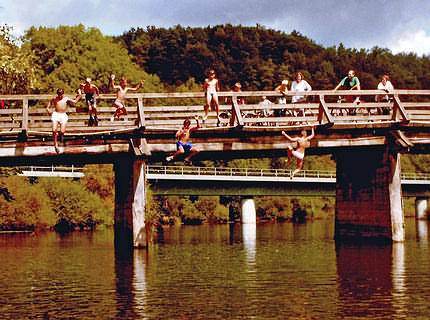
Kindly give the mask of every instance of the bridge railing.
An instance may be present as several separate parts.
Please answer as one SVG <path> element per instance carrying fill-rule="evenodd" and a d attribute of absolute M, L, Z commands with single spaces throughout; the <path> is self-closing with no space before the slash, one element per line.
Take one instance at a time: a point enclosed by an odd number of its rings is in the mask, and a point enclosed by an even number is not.
<path fill-rule="evenodd" d="M 146 174 L 159 175 L 175 175 L 192 177 L 195 176 L 212 176 L 235 177 L 278 177 L 282 178 L 291 176 L 292 171 L 288 169 L 270 169 L 248 168 L 212 167 L 177 166 L 158 166 L 148 165 L 146 168 Z M 298 172 L 294 177 L 299 178 L 332 179 L 336 179 L 336 171 L 332 170 L 303 170 Z M 402 180 L 430 181 L 430 172 L 421 173 L 419 172 L 404 172 L 400 175 Z"/>
<path fill-rule="evenodd" d="M 324 91 L 290 92 L 284 95 L 274 91 L 224 92 L 219 92 L 221 126 L 258 127 L 269 127 L 286 128 L 319 124 L 338 125 L 350 125 L 386 123 L 407 123 L 411 121 L 430 125 L 430 90 L 397 90 L 387 93 L 380 90 L 363 90 L 359 91 Z M 164 130 L 174 130 L 181 126 L 185 118 L 204 115 L 204 92 L 192 92 L 188 93 L 136 93 L 127 95 L 128 102 L 127 114 L 118 121 L 111 121 L 115 108 L 111 105 L 116 96 L 112 94 L 102 94 L 98 99 L 99 126 L 95 127 L 88 127 L 87 107 L 83 98 L 74 108 L 69 109 L 68 132 L 72 134 L 84 134 L 105 132 L 132 131 L 137 129 Z M 0 95 L 0 100 L 6 101 L 7 108 L 0 110 L 0 135 L 11 135 L 23 132 L 30 135 L 51 134 L 51 119 L 46 110 L 46 105 L 53 95 Z M 216 128 L 217 120 L 215 111 L 210 111 L 209 116 L 203 127 Z M 291 103 L 292 96 L 303 96 L 302 103 Z M 264 95 L 268 100 L 262 101 Z"/>

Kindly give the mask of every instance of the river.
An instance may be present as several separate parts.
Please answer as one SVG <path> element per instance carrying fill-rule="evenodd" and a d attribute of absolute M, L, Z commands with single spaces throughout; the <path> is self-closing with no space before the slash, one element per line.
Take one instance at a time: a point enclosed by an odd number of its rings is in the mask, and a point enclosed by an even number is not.
<path fill-rule="evenodd" d="M 430 318 L 430 275 L 429 222 L 406 219 L 407 242 L 390 245 L 372 244 L 361 245 L 356 243 L 340 244 L 333 240 L 333 220 L 319 220 L 301 225 L 294 225 L 290 223 L 249 225 L 183 226 L 166 228 L 163 241 L 147 250 L 141 250 L 134 253 L 115 251 L 112 231 L 83 232 L 62 236 L 53 233 L 37 234 L 0 234 L 1 264 L 0 283 L 2 290 L 0 297 L 0 319 L 249 319 L 338 319 L 342 318 L 401 319 Z"/>

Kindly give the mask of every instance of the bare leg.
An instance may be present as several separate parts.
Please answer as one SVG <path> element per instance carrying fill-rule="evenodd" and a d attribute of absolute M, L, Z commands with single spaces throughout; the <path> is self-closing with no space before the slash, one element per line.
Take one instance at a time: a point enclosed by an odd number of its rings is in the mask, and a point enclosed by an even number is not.
<path fill-rule="evenodd" d="M 202 119 L 203 121 L 207 120 L 210 106 L 211 102 L 212 98 L 211 100 L 211 96 L 212 95 L 206 94 L 206 104 L 204 106 L 205 115 L 204 116 Z"/>
<path fill-rule="evenodd" d="M 217 125 L 218 127 L 220 123 L 219 114 L 219 104 L 218 97 L 217 95 L 213 95 L 212 99 L 215 105 L 215 109 L 217 116 Z"/>
<path fill-rule="evenodd" d="M 291 178 L 301 170 L 303 166 L 303 160 L 298 158 L 297 157 L 296 168 L 292 173 Z"/>
<path fill-rule="evenodd" d="M 189 162 L 191 158 L 197 154 L 198 152 L 199 154 L 199 150 L 197 148 L 193 147 L 190 150 L 190 152 L 188 156 L 184 159 L 184 161 Z"/>
<path fill-rule="evenodd" d="M 53 124 L 52 129 L 53 133 L 54 147 L 57 153 L 58 153 L 58 131 L 57 133 L 58 122 L 54 121 L 53 120 Z"/>
<path fill-rule="evenodd" d="M 286 161 L 287 162 L 287 166 L 289 166 L 291 162 L 292 156 L 292 150 L 293 150 L 291 146 L 288 146 L 287 154 L 288 158 Z"/>
<path fill-rule="evenodd" d="M 166 161 L 168 161 L 169 162 L 174 160 L 174 159 L 180 155 L 185 153 L 185 152 L 182 146 L 181 145 L 178 149 L 173 155 L 166 157 Z"/>

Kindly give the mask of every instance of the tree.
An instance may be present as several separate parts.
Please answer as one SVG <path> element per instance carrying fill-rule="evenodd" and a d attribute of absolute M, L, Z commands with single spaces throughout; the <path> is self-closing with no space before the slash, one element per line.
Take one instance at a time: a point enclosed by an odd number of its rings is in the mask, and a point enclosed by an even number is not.
<path fill-rule="evenodd" d="M 32 65 L 32 53 L 26 48 L 22 48 L 18 46 L 19 39 L 16 39 L 12 34 L 12 28 L 6 25 L 0 27 L 0 93 L 5 94 L 12 94 L 27 93 L 36 85 L 35 78 L 34 69 Z"/>
<path fill-rule="evenodd" d="M 61 87 L 68 91 L 74 91 L 85 77 L 91 77 L 96 84 L 103 89 L 107 89 L 109 76 L 113 73 L 122 76 L 126 76 L 132 83 L 139 82 L 142 78 L 146 80 L 144 90 L 152 92 L 162 91 L 162 86 L 157 76 L 150 76 L 133 63 L 125 48 L 114 42 L 112 38 L 105 36 L 96 28 L 86 28 L 82 25 L 75 26 L 61 26 L 56 28 L 32 27 L 25 33 L 22 49 L 34 52 L 32 59 L 33 63 L 37 68 L 36 72 L 39 83 L 37 89 L 42 92 L 52 91 L 56 88 Z"/>

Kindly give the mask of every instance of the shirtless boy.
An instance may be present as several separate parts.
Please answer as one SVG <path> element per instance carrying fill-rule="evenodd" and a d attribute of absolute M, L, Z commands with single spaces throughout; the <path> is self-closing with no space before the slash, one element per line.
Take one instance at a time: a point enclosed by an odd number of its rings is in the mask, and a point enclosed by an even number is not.
<path fill-rule="evenodd" d="M 112 121 L 116 119 L 118 120 L 119 119 L 121 115 L 126 115 L 127 113 L 125 106 L 126 106 L 125 102 L 126 100 L 125 96 L 128 91 L 136 91 L 140 89 L 144 84 L 144 80 L 141 80 L 139 84 L 135 87 L 128 87 L 127 84 L 127 79 L 124 77 L 121 78 L 119 86 L 114 84 L 115 77 L 116 76 L 112 74 L 110 80 L 110 87 L 118 90 L 116 99 L 113 104 L 113 105 L 116 109 L 116 110 L 111 120 Z"/>
<path fill-rule="evenodd" d="M 203 120 L 204 121 L 207 119 L 209 110 L 212 104 L 215 106 L 215 110 L 217 114 L 217 125 L 219 126 L 220 122 L 219 115 L 219 101 L 217 92 L 220 90 L 219 83 L 214 70 L 210 70 L 209 73 L 208 77 L 209 78 L 205 79 L 205 82 L 203 86 L 205 93 L 206 99 L 206 103 L 204 107 L 205 113 Z"/>
<path fill-rule="evenodd" d="M 80 84 L 80 91 L 84 93 L 85 95 L 85 100 L 88 107 L 89 117 L 88 127 L 89 126 L 98 126 L 98 121 L 96 103 L 96 98 L 99 94 L 99 90 L 98 87 L 91 83 L 91 78 L 86 78 L 85 82 Z"/>
<path fill-rule="evenodd" d="M 79 100 L 81 96 L 77 96 L 74 100 L 64 96 L 64 89 L 57 89 L 57 96 L 50 100 L 46 108 L 48 112 L 51 116 L 54 145 L 55 149 L 57 153 L 59 152 L 58 147 L 58 135 L 60 135 L 60 141 L 62 141 L 66 130 L 66 126 L 68 119 L 66 112 L 69 105 L 74 106 Z M 58 127 L 59 123 L 61 127 L 60 130 L 60 134 L 58 134 Z"/>
<path fill-rule="evenodd" d="M 284 135 L 289 141 L 293 142 L 297 142 L 297 149 L 292 149 L 294 148 L 288 145 L 288 154 L 287 167 L 291 162 L 292 155 L 297 159 L 296 165 L 296 169 L 291 173 L 291 178 L 302 169 L 305 153 L 305 149 L 310 146 L 310 141 L 314 136 L 314 128 L 312 128 L 312 132 L 310 136 L 307 135 L 306 129 L 301 131 L 301 136 L 293 138 L 288 135 L 282 130 L 282 135 Z"/>
<path fill-rule="evenodd" d="M 193 147 L 189 140 L 191 131 L 192 132 L 202 127 L 200 125 L 198 115 L 193 118 L 196 120 L 197 124 L 195 127 L 191 127 L 191 123 L 190 119 L 186 119 L 183 124 L 183 127 L 176 132 L 176 137 L 177 141 L 176 143 L 177 151 L 172 155 L 167 157 L 165 161 L 169 162 L 173 160 L 180 155 L 187 153 L 188 154 L 184 161 L 187 164 L 191 164 L 191 158 L 199 152 L 198 148 Z"/>

